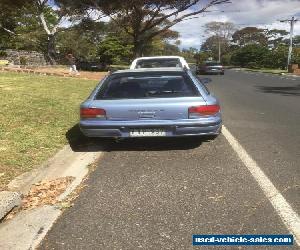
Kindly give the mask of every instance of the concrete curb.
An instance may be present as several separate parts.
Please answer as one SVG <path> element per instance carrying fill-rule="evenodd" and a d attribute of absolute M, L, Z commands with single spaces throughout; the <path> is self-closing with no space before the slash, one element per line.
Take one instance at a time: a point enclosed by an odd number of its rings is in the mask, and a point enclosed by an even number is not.
<path fill-rule="evenodd" d="M 74 177 L 73 181 L 67 189 L 56 199 L 59 201 L 63 201 L 82 181 L 89 172 L 88 166 L 98 160 L 102 155 L 101 149 L 94 146 L 87 148 L 87 152 L 74 152 L 69 145 L 65 145 L 58 153 L 48 160 L 40 167 L 31 171 L 21 175 L 11 182 L 8 186 L 9 190 L 19 192 L 10 192 L 6 191 L 6 193 L 15 194 L 17 198 L 13 199 L 5 211 L 10 212 L 13 207 L 21 204 L 21 197 L 20 193 L 25 194 L 28 192 L 32 184 L 42 181 L 51 180 L 62 177 Z M 47 205 L 30 210 L 20 211 L 15 217 L 0 224 L 0 249 L 21 249 L 19 250 L 35 249 L 42 240 L 55 221 L 62 213 L 61 209 L 55 205 Z M 0 207 L 2 203 L 1 195 L 0 198 Z"/>
<path fill-rule="evenodd" d="M 1 220 L 14 208 L 20 206 L 21 202 L 21 194 L 17 192 L 3 191 L 1 192 L 0 193 L 0 220 Z"/>
<path fill-rule="evenodd" d="M 89 152 L 74 152 L 69 145 L 66 145 L 51 158 L 46 161 L 38 168 L 36 168 L 17 177 L 13 180 L 7 185 L 9 191 L 16 191 L 26 195 L 32 185 L 41 181 L 51 180 L 62 177 L 71 176 L 77 177 L 77 173 L 78 169 L 84 168 L 95 161 L 102 154 L 96 149 Z"/>
<path fill-rule="evenodd" d="M 298 75 L 287 73 L 281 73 L 281 75 L 286 76 L 297 78 L 299 78 L 300 76 L 300 75 Z"/>
<path fill-rule="evenodd" d="M 20 250 L 36 249 L 39 244 L 46 234 L 51 227 L 53 223 L 59 216 L 62 212 L 54 206 L 44 206 L 29 210 L 21 211 L 13 220 L 9 220 L 0 225 L 0 249 L 13 250 L 17 249 Z"/>

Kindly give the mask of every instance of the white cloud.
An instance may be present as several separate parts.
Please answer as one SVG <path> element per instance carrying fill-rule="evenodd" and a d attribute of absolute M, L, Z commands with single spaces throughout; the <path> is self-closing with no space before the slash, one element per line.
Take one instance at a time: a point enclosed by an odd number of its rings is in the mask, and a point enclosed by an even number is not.
<path fill-rule="evenodd" d="M 184 48 L 192 47 L 199 48 L 200 44 L 210 35 L 204 32 L 203 24 L 212 21 L 229 21 L 237 24 L 239 29 L 246 26 L 258 26 L 264 28 L 275 28 L 289 30 L 289 23 L 281 23 L 277 20 L 286 19 L 296 15 L 300 19 L 300 0 L 287 0 L 283 1 L 279 0 L 249 0 L 245 1 L 237 0 L 232 0 L 231 4 L 222 5 L 212 8 L 212 12 L 201 15 L 198 18 L 185 21 L 174 26 L 173 29 L 179 32 L 181 37 L 181 47 Z M 294 35 L 300 35 L 300 21 L 295 24 Z"/>

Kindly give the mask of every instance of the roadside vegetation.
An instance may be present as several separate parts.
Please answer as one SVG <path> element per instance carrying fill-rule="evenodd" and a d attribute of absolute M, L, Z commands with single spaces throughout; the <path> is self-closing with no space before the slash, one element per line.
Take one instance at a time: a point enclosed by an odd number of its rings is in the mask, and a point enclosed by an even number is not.
<path fill-rule="evenodd" d="M 51 156 L 60 148 L 67 143 L 66 134 L 78 121 L 79 104 L 84 100 L 99 81 L 74 78 L 68 78 L 48 76 L 38 76 L 29 74 L 15 73 L 0 73 L 0 146 L 0 191 L 14 177 L 35 167 Z"/>
<path fill-rule="evenodd" d="M 195 56 L 197 49 L 193 48 L 183 49 L 179 47 L 181 43 L 179 33 L 171 29 L 177 24 L 205 12 L 215 6 L 229 4 L 230 0 L 211 0 L 207 1 L 201 0 L 186 1 L 178 0 L 144 1 L 137 0 L 127 1 L 120 0 L 110 1 L 84 1 L 76 0 L 72 1 L 60 0 L 31 0 L 17 1 L 1 0 L 0 7 L 4 11 L 0 13 L 0 58 L 5 58 L 7 49 L 38 51 L 44 55 L 49 64 L 67 64 L 66 55 L 72 53 L 77 60 L 78 66 L 88 70 L 97 68 L 106 69 L 108 65 L 115 64 L 128 65 L 136 56 L 161 55 L 180 55 L 185 57 L 188 62 L 195 62 Z M 103 16 L 109 17 L 108 23 L 101 20 Z M 26 58 L 22 58 L 22 62 L 25 66 L 28 62 Z"/>
<path fill-rule="evenodd" d="M 240 68 L 243 70 L 255 72 L 267 73 L 274 74 L 282 74 L 287 72 L 286 70 L 278 69 L 263 68 L 259 69 L 244 68 Z"/>
<path fill-rule="evenodd" d="M 225 65 L 230 65 L 244 68 L 257 69 L 281 70 L 286 72 L 287 60 L 289 43 L 288 32 L 284 30 L 274 29 L 262 29 L 258 27 L 245 27 L 238 30 L 234 23 L 228 22 L 210 22 L 205 25 L 207 33 L 210 35 L 202 45 L 200 53 L 197 54 L 199 62 L 204 61 L 210 58 L 219 59 Z M 291 63 L 300 64 L 300 35 L 294 37 L 294 45 Z"/>
<path fill-rule="evenodd" d="M 182 56 L 190 63 L 201 63 L 206 60 L 220 60 L 222 64 L 255 69 L 267 68 L 272 69 L 286 69 L 289 42 L 288 31 L 279 29 L 264 29 L 259 27 L 249 26 L 242 27 L 230 22 L 210 22 L 205 24 L 204 38 L 200 50 L 193 48 L 180 48 L 181 42 L 180 34 L 174 30 L 174 25 L 186 20 L 194 18 L 216 6 L 224 6 L 231 3 L 227 0 L 205 0 L 183 1 L 176 0 L 146 1 L 135 0 L 129 1 L 118 0 L 112 1 L 102 1 L 31 0 L 17 1 L 1 0 L 0 8 L 4 10 L 0 15 L 0 59 L 6 59 L 7 49 L 38 51 L 44 55 L 49 64 L 67 64 L 66 55 L 72 53 L 77 60 L 77 66 L 82 70 L 108 70 L 112 64 L 119 65 L 127 65 L 137 56 L 174 55 Z M 294 46 L 291 63 L 300 64 L 300 35 L 294 37 Z M 24 65 L 28 63 L 27 58 L 21 58 L 20 63 Z M 108 21 L 102 21 L 104 16 L 108 17 Z M 68 22 L 67 26 L 62 24 Z"/>

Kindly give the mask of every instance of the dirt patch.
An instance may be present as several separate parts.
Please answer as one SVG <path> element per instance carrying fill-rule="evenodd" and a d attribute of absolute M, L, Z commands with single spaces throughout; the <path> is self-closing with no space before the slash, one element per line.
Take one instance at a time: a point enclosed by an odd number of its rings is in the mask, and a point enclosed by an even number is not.
<path fill-rule="evenodd" d="M 79 78 L 89 79 L 94 80 L 99 80 L 103 78 L 107 73 L 108 72 L 99 72 L 83 71 L 79 71 L 79 75 L 69 73 L 69 68 L 67 67 L 43 67 L 41 68 L 35 68 L 34 70 L 41 72 L 50 73 L 57 73 L 62 74 L 65 76 L 69 76 Z"/>
<path fill-rule="evenodd" d="M 75 77 L 80 78 L 94 80 L 98 80 L 100 81 L 106 74 L 107 76 L 107 72 L 93 72 L 81 71 L 79 76 L 76 75 Z"/>
<path fill-rule="evenodd" d="M 49 75 L 67 77 L 71 77 L 84 79 L 97 80 L 101 80 L 104 76 L 108 74 L 108 72 L 99 72 L 83 71 L 79 71 L 79 75 L 75 74 L 69 73 L 69 70 L 67 66 L 62 66 L 58 67 L 26 67 L 22 68 L 10 67 L 1 67 L 0 69 L 3 71 L 9 71 L 23 73 L 39 74 L 44 75 Z"/>

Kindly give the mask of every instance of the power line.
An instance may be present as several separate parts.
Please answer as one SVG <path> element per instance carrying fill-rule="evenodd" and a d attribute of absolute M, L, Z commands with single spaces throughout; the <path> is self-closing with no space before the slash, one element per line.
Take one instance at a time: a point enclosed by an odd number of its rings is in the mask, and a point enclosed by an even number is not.
<path fill-rule="evenodd" d="M 290 23 L 290 44 L 288 54 L 287 67 L 287 69 L 290 64 L 291 62 L 292 49 L 293 43 L 293 37 L 294 25 L 298 20 L 299 22 L 299 19 L 295 19 L 294 15 L 291 19 L 279 20 L 281 22 L 286 22 Z"/>

